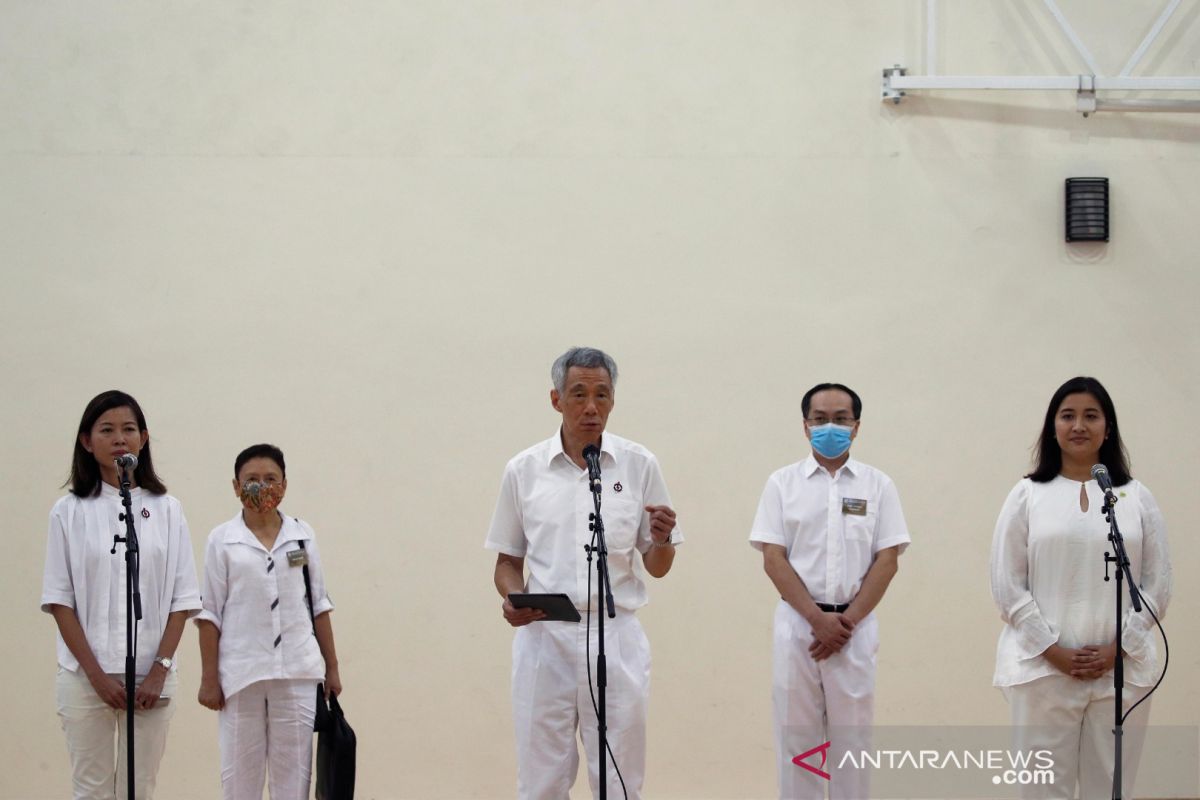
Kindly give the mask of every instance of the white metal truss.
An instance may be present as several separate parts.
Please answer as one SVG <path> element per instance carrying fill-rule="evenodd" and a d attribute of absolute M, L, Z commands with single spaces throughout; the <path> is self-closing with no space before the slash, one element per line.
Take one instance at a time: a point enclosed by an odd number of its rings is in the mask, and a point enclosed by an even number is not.
<path fill-rule="evenodd" d="M 1134 77 L 1132 73 L 1172 17 L 1182 0 L 1168 0 L 1156 21 L 1117 77 L 1102 76 L 1090 52 L 1071 26 L 1055 0 L 1042 0 L 1045 6 L 1091 73 L 1060 76 L 968 75 L 941 76 L 937 74 L 937 40 L 938 0 L 926 0 L 926 75 L 910 75 L 905 67 L 898 65 L 883 69 L 882 101 L 899 104 L 909 90 L 1055 90 L 1076 92 L 1076 110 L 1085 116 L 1098 111 L 1183 112 L 1200 113 L 1200 99 L 1106 99 L 1097 97 L 1097 91 L 1143 91 L 1200 92 L 1200 76 L 1154 76 Z"/>

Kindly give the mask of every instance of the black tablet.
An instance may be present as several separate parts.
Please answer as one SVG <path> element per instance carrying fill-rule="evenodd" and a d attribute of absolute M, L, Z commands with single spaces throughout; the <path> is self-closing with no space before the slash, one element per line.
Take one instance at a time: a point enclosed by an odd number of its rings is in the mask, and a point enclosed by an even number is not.
<path fill-rule="evenodd" d="M 581 618 L 580 614 L 566 594 L 544 594 L 510 593 L 507 597 L 515 608 L 529 608 L 540 609 L 546 613 L 545 619 L 549 620 L 579 622 Z"/>

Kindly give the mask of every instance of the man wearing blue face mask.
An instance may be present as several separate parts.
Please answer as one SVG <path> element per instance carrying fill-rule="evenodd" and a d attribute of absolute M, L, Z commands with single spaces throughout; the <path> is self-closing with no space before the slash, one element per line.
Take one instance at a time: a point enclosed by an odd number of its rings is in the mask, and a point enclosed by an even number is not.
<path fill-rule="evenodd" d="M 870 797 L 867 770 L 837 769 L 843 752 L 868 748 L 872 721 L 878 632 L 874 611 L 897 570 L 898 556 L 911 542 L 895 486 L 885 473 L 850 458 L 850 448 L 859 431 L 862 403 L 857 393 L 842 384 L 822 383 L 809 390 L 801 401 L 805 433 L 811 445 L 811 456 L 772 473 L 761 496 L 749 543 L 763 553 L 764 569 L 781 595 L 774 619 L 773 703 L 781 799 L 824 798 L 827 787 L 831 799 Z"/>

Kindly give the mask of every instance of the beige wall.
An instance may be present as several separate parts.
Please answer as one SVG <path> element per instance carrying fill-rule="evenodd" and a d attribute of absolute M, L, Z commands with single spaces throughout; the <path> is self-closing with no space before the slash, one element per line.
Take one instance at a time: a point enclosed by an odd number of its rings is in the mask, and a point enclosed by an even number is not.
<path fill-rule="evenodd" d="M 315 524 L 328 567 L 349 715 L 359 734 L 362 797 L 389 798 L 511 797 L 515 779 L 508 696 L 510 630 L 502 622 L 482 541 L 505 459 L 555 429 L 547 367 L 570 344 L 605 347 L 622 367 L 612 430 L 645 443 L 659 455 L 689 542 L 641 616 L 655 648 L 648 794 L 663 798 L 767 798 L 774 792 L 769 711 L 770 624 L 775 595 L 745 537 L 766 475 L 804 453 L 798 398 L 814 381 L 844 380 L 866 399 L 857 455 L 893 475 L 915 540 L 882 607 L 879 723 L 1004 724 L 1008 710 L 989 682 L 999 621 L 987 588 L 988 545 L 999 504 L 1024 468 L 1051 390 L 1072 374 L 1097 374 L 1115 395 L 1137 475 L 1157 493 L 1171 528 L 1177 588 L 1170 619 L 1173 671 L 1153 710 L 1156 723 L 1197 725 L 1195 470 L 1200 333 L 1195 314 L 1200 119 L 1174 115 L 1078 117 L 1070 94 L 923 95 L 894 108 L 877 102 L 883 65 L 922 66 L 923 2 L 669 2 L 81 3 L 9 1 L 0 6 L 0 324 L 4 356 L 4 523 L 8 533 L 0 595 L 10 609 L 0 646 L 8 668 L 0 799 L 63 797 L 67 759 L 53 708 L 53 623 L 37 611 L 47 510 L 61 491 L 77 417 L 92 394 L 114 386 L 129 389 L 146 407 L 160 469 L 186 509 L 198 558 L 208 531 L 237 510 L 228 485 L 235 452 L 259 439 L 281 444 L 291 467 L 288 509 Z M 1079 68 L 1035 1 L 942 3 L 941 72 L 1075 73 Z M 162 798 L 218 797 L 215 716 L 193 703 L 199 661 L 190 629 L 182 653 L 183 697 L 160 778 Z M 1160 2 L 1063 2 L 1105 68 L 1116 73 L 1158 12 Z M 1069 248 L 1062 243 L 1062 179 L 1075 175 L 1108 175 L 1113 185 L 1113 240 L 1107 247 Z M 1185 3 L 1146 67 L 1160 74 L 1200 74 L 1200 5 Z"/>

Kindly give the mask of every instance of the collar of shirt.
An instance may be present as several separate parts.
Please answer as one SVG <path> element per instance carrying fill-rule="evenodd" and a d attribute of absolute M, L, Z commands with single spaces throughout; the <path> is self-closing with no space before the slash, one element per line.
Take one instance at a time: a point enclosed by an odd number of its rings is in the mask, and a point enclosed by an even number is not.
<path fill-rule="evenodd" d="M 101 481 L 101 487 L 100 496 L 106 499 L 114 500 L 118 503 L 122 503 L 119 487 L 115 487 L 105 482 Z M 131 487 L 130 492 L 131 504 L 139 503 L 145 492 L 139 487 Z"/>
<path fill-rule="evenodd" d="M 234 517 L 224 535 L 223 542 L 227 544 L 241 543 L 254 547 L 263 547 L 261 543 L 245 523 L 240 510 Z M 293 518 L 281 512 L 282 524 L 274 544 L 272 551 L 279 549 L 281 545 L 291 541 L 309 541 L 311 537 L 306 529 Z"/>
<path fill-rule="evenodd" d="M 548 451 L 547 465 L 552 464 L 555 459 L 561 456 L 569 461 L 573 461 L 563 448 L 561 432 L 561 428 L 548 441 Z M 603 458 L 607 454 L 609 466 L 616 465 L 617 461 L 616 451 L 611 444 L 611 437 L 602 436 L 600 446 L 602 464 Z"/>
<path fill-rule="evenodd" d="M 850 458 L 830 477 L 835 478 L 843 471 L 849 472 L 853 476 L 857 476 L 861 471 L 861 464 L 852 458 Z M 814 456 L 810 453 L 803 465 L 803 471 L 806 478 L 810 478 L 819 470 L 824 469 L 817 461 Z"/>

